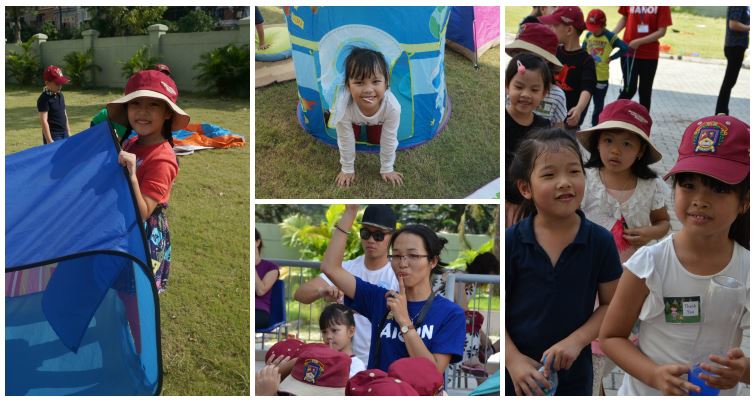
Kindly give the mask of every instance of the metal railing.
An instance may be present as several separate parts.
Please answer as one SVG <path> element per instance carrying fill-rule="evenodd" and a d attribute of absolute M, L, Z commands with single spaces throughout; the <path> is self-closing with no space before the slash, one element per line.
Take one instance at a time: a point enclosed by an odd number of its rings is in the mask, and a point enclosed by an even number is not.
<path fill-rule="evenodd" d="M 318 315 L 313 320 L 313 307 L 324 301 L 320 299 L 308 305 L 296 301 L 296 305 L 292 305 L 294 287 L 293 283 L 298 283 L 297 287 L 314 277 L 305 277 L 304 269 L 320 269 L 320 262 L 284 259 L 274 259 L 266 258 L 266 260 L 274 263 L 281 267 L 289 267 L 289 272 L 285 277 L 285 296 L 287 321 L 284 327 L 285 334 L 288 335 L 289 331 L 295 331 L 299 339 L 308 342 L 317 342 L 321 340 L 319 328 L 311 323 L 305 323 L 305 321 L 317 321 Z M 444 294 L 449 300 L 454 301 L 455 283 L 467 283 L 472 284 L 472 304 L 468 309 L 479 312 L 485 316 L 485 329 L 480 329 L 489 336 L 500 337 L 499 324 L 492 325 L 492 302 L 495 286 L 500 286 L 500 276 L 457 273 L 449 273 L 447 279 Z M 447 390 L 467 390 L 472 379 L 459 368 L 459 363 L 451 367 L 447 375 L 451 378 L 447 383 Z M 488 285 L 488 294 L 486 303 L 482 305 L 478 297 L 480 285 Z M 264 335 L 262 336 L 262 350 L 266 347 Z M 295 312 L 297 319 L 293 318 Z"/>

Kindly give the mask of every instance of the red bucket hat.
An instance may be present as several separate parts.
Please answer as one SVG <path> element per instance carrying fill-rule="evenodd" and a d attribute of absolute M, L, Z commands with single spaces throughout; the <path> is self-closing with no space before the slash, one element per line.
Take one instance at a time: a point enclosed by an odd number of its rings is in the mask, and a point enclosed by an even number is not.
<path fill-rule="evenodd" d="M 599 30 L 606 26 L 606 16 L 604 12 L 600 9 L 594 9 L 589 12 L 585 21 L 586 28 L 591 31 Z"/>
<path fill-rule="evenodd" d="M 50 65 L 45 69 L 43 73 L 43 77 L 44 81 L 51 81 L 61 85 L 67 83 L 71 80 L 64 76 L 61 68 L 54 65 Z"/>
<path fill-rule="evenodd" d="M 749 173 L 750 164 L 749 157 L 750 126 L 742 121 L 733 117 L 724 115 L 719 115 L 702 118 L 690 124 L 683 134 L 678 151 L 679 156 L 677 162 L 664 178 L 668 178 L 672 175 L 683 172 L 689 172 L 701 174 L 731 185 L 737 184 L 743 181 Z"/>
<path fill-rule="evenodd" d="M 581 31 L 585 29 L 584 17 L 581 9 L 576 6 L 559 6 L 552 14 L 539 17 L 539 21 L 543 24 L 550 25 L 562 24 L 572 26 L 576 29 Z"/>
<path fill-rule="evenodd" d="M 385 372 L 379 370 L 371 369 L 356 373 L 348 382 L 345 394 L 349 396 L 419 396 L 420 394 L 407 382 L 395 377 L 387 376 Z"/>
<path fill-rule="evenodd" d="M 388 376 L 400 379 L 410 384 L 417 392 L 420 396 L 434 396 L 438 395 L 443 391 L 444 381 L 443 376 L 438 370 L 433 362 L 426 358 L 422 357 L 408 357 L 398 359 L 391 364 L 388 369 Z"/>
<path fill-rule="evenodd" d="M 315 396 L 332 395 L 344 395 L 346 384 L 348 380 L 351 363 L 350 357 L 344 353 L 335 350 L 324 344 L 307 344 L 301 347 L 297 360 L 289 376 L 279 385 L 279 390 L 297 395 L 311 395 Z"/>
<path fill-rule="evenodd" d="M 172 131 L 183 129 L 188 125 L 190 119 L 189 115 L 176 105 L 179 93 L 175 82 L 167 75 L 157 70 L 143 70 L 132 75 L 127 82 L 124 92 L 124 96 L 107 104 L 106 106 L 109 118 L 114 121 L 123 125 L 128 124 L 128 116 L 126 110 L 126 104 L 132 100 L 139 97 L 148 97 L 155 98 L 165 101 L 173 113 L 171 127 Z"/>
<path fill-rule="evenodd" d="M 297 339 L 287 339 L 276 343 L 266 352 L 265 359 L 267 361 L 272 357 L 274 359 L 282 355 L 287 356 L 293 358 L 297 357 L 301 348 L 305 343 Z"/>
<path fill-rule="evenodd" d="M 562 64 L 556 56 L 558 44 L 558 39 L 555 33 L 545 25 L 537 23 L 526 23 L 521 25 L 515 40 L 505 46 L 506 53 L 513 57 L 512 50 L 521 49 L 535 54 L 543 58 L 548 62 L 554 65 L 559 69 L 562 69 Z"/>
<path fill-rule="evenodd" d="M 608 104 L 600 114 L 597 125 L 591 128 L 585 129 L 577 132 L 577 138 L 584 148 L 589 149 L 591 135 L 604 130 L 613 129 L 623 129 L 637 134 L 646 144 L 651 156 L 652 163 L 661 160 L 662 156 L 650 140 L 651 128 L 653 122 L 646 108 L 642 105 L 636 102 L 625 99 L 621 99 Z"/>

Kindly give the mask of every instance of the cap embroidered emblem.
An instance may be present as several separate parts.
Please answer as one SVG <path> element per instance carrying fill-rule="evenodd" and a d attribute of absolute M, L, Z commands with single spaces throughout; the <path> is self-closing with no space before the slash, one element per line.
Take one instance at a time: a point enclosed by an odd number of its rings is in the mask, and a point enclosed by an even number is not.
<path fill-rule="evenodd" d="M 645 118 L 636 112 L 632 110 L 627 110 L 627 112 L 635 118 L 635 119 L 644 124 L 647 124 L 648 122 Z"/>
<path fill-rule="evenodd" d="M 161 82 L 162 86 L 171 94 L 175 96 L 176 94 L 175 90 L 169 85 L 166 83 L 162 81 Z"/>
<path fill-rule="evenodd" d="M 723 143 L 728 133 L 728 128 L 717 121 L 711 121 L 700 124 L 694 131 L 693 137 L 694 153 L 715 153 L 718 146 Z"/>
<path fill-rule="evenodd" d="M 307 359 L 304 363 L 304 381 L 309 382 L 307 383 L 315 384 L 318 377 L 322 375 L 326 371 L 322 363 L 315 359 Z"/>

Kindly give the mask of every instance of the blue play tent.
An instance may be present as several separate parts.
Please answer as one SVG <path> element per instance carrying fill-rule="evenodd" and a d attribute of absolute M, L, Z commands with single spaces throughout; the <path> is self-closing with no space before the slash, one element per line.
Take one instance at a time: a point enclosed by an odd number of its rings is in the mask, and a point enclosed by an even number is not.
<path fill-rule="evenodd" d="M 135 203 L 135 198 L 123 167 L 117 163 L 119 146 L 106 121 L 69 138 L 6 156 L 6 206 L 5 371 L 6 395 L 151 395 L 160 393 L 162 380 L 158 299 L 147 249 L 147 239 Z"/>
<path fill-rule="evenodd" d="M 444 128 L 451 113 L 451 104 L 446 88 L 444 64 L 444 47 L 447 24 L 449 19 L 449 7 L 301 7 L 284 7 L 291 43 L 299 97 L 297 111 L 299 122 L 307 132 L 329 145 L 336 146 L 336 131 L 332 121 L 326 121 L 326 113 L 331 110 L 339 92 L 344 88 L 344 60 L 355 45 L 379 51 L 385 56 L 390 70 L 390 89 L 402 106 L 398 136 L 400 150 L 416 146 L 431 139 Z M 379 151 L 379 143 L 371 143 L 364 132 L 357 140 L 357 151 Z"/>

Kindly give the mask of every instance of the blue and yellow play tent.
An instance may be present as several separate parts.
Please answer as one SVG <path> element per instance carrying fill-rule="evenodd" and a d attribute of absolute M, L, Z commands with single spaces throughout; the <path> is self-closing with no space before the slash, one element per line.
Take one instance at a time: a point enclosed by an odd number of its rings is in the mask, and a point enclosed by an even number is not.
<path fill-rule="evenodd" d="M 135 204 L 135 198 L 123 167 L 117 163 L 119 145 L 105 122 L 67 139 L 6 156 L 6 204 L 5 373 L 6 395 L 151 395 L 160 393 L 162 380 L 158 298 L 154 285 L 145 232 Z"/>
<path fill-rule="evenodd" d="M 297 112 L 299 122 L 307 132 L 329 145 L 336 146 L 336 129 L 326 119 L 327 112 L 331 109 L 339 92 L 344 86 L 344 61 L 354 45 L 379 51 L 385 56 L 390 70 L 390 89 L 402 106 L 398 134 L 399 150 L 416 146 L 430 140 L 444 128 L 451 113 L 451 103 L 447 93 L 444 65 L 444 46 L 450 7 L 301 7 L 284 7 L 291 43 L 299 97 Z M 366 136 L 357 139 L 357 151 L 379 151 L 379 144 L 370 142 Z"/>

